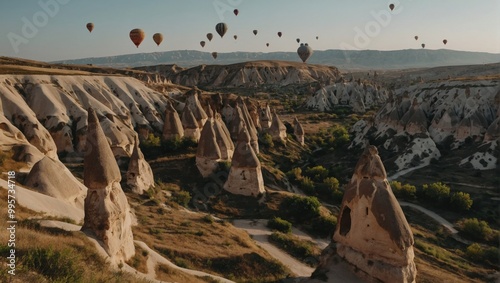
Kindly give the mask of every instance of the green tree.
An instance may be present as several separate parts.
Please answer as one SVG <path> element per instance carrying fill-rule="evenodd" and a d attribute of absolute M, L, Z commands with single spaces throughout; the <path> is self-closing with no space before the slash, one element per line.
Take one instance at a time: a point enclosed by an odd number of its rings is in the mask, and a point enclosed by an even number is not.
<path fill-rule="evenodd" d="M 451 206 L 455 209 L 462 211 L 466 211 L 470 209 L 473 203 L 473 201 L 468 193 L 460 192 L 456 192 L 451 195 L 450 202 Z"/>
<path fill-rule="evenodd" d="M 339 189 L 339 180 L 334 177 L 328 177 L 324 179 L 323 182 L 331 191 L 335 191 Z"/>
<path fill-rule="evenodd" d="M 308 177 L 303 177 L 301 181 L 300 182 L 300 186 L 303 191 L 307 194 L 312 195 L 310 194 L 314 194 L 315 185 L 313 180 L 312 180 Z"/>
<path fill-rule="evenodd" d="M 308 167 L 306 170 L 305 175 L 308 176 L 314 180 L 314 181 L 319 182 L 325 179 L 328 175 L 328 169 L 324 168 L 323 166 L 319 165 L 320 166 Z"/>
<path fill-rule="evenodd" d="M 440 203 L 443 202 L 449 198 L 450 192 L 450 187 L 440 182 L 436 182 L 429 185 L 428 184 L 424 184 L 422 190 L 423 188 L 423 196 L 428 200 L 436 203 Z"/>
<path fill-rule="evenodd" d="M 493 230 L 491 229 L 486 221 L 481 221 L 476 218 L 467 218 L 459 221 L 458 226 L 461 231 L 468 236 L 472 238 L 477 240 L 486 241 L 490 239 L 493 234 Z"/>
<path fill-rule="evenodd" d="M 300 222 L 304 221 L 308 221 L 320 215 L 320 208 L 321 204 L 316 197 L 305 197 L 294 195 L 285 198 L 281 204 L 281 208 L 284 213 L 290 217 L 294 218 Z"/>
<path fill-rule="evenodd" d="M 280 232 L 287 233 L 291 233 L 292 229 L 292 224 L 288 221 L 278 217 L 274 217 L 276 218 L 269 219 L 267 225 L 267 227 L 272 228 L 270 229 L 276 230 Z"/>

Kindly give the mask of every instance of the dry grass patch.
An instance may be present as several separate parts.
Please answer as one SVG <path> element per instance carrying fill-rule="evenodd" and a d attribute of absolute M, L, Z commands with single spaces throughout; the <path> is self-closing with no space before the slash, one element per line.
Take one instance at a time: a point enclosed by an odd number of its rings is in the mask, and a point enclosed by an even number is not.
<path fill-rule="evenodd" d="M 158 280 L 169 282 L 186 282 L 195 283 L 218 282 L 210 277 L 204 277 L 200 278 L 183 272 L 170 267 L 164 264 L 158 264 L 155 270 Z"/>

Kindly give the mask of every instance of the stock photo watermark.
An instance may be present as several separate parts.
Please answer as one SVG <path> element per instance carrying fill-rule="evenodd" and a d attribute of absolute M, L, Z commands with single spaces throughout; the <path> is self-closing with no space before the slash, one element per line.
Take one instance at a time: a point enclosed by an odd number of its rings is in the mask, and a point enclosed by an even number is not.
<path fill-rule="evenodd" d="M 16 175 L 14 171 L 10 171 L 6 174 L 8 175 L 7 186 L 7 223 L 8 227 L 7 228 L 9 236 L 7 244 L 8 250 L 8 255 L 6 258 L 7 260 L 8 274 L 12 275 L 16 275 L 16 265 L 17 261 L 16 256 L 16 227 L 17 223 L 16 216 L 16 185 L 15 181 Z"/>
<path fill-rule="evenodd" d="M 224 15 L 229 12 L 233 14 L 233 10 L 243 2 L 243 0 L 214 0 L 212 4 L 220 20 L 223 21 L 224 19 Z"/>
<path fill-rule="evenodd" d="M 34 13 L 29 17 L 25 17 L 27 16 L 21 18 L 22 25 L 19 33 L 11 32 L 8 33 L 7 36 L 12 47 L 16 54 L 19 53 L 19 47 L 23 44 L 28 44 L 30 39 L 33 39 L 39 32 L 43 28 L 49 23 L 50 19 L 55 17 L 61 10 L 61 6 L 65 5 L 71 1 L 69 0 L 41 0 L 37 2 L 40 9 Z"/>
<path fill-rule="evenodd" d="M 350 61 L 350 57 L 346 51 L 351 50 L 360 50 L 368 47 L 371 42 L 373 38 L 375 38 L 380 35 L 384 28 L 388 27 L 392 20 L 394 15 L 398 15 L 403 11 L 403 7 L 400 1 L 397 0 L 388 2 L 387 7 L 388 7 L 390 3 L 394 4 L 394 8 L 392 11 L 388 9 L 382 9 L 378 11 L 370 11 L 370 13 L 372 20 L 365 23 L 363 27 L 357 26 L 354 27 L 353 30 L 355 34 L 352 41 L 352 44 L 343 41 L 340 45 L 340 49 L 344 51 L 344 55 L 348 64 Z"/>

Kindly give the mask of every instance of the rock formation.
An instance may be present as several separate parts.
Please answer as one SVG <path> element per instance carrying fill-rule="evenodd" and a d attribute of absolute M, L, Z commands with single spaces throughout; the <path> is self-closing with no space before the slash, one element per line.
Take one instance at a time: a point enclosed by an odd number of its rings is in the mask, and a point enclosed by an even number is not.
<path fill-rule="evenodd" d="M 88 111 L 88 126 L 86 148 L 86 152 L 84 158 L 84 183 L 88 190 L 85 200 L 85 212 L 84 223 L 81 230 L 94 237 L 98 240 L 114 262 L 122 262 L 127 260 L 133 256 L 135 252 L 131 227 L 132 223 L 132 217 L 129 205 L 126 197 L 120 185 L 121 174 L 95 112 L 91 107 Z"/>
<path fill-rule="evenodd" d="M 333 238 L 337 245 L 337 254 L 356 268 L 358 275 L 374 280 L 379 280 L 383 282 L 415 282 L 416 272 L 413 247 L 414 242 L 413 235 L 402 210 L 392 192 L 387 180 L 386 172 L 378 154 L 376 147 L 368 145 L 356 166 L 353 176 L 345 192 L 338 221 Z"/>
<path fill-rule="evenodd" d="M 224 102 L 223 109 L 222 107 L 221 114 L 222 118 L 227 125 L 229 125 L 232 121 L 235 113 L 235 109 L 230 105 L 227 99 Z"/>
<path fill-rule="evenodd" d="M 249 135 L 250 137 L 250 143 L 254 149 L 255 153 L 258 154 L 259 152 L 258 138 L 256 126 L 254 124 L 247 107 L 240 95 L 236 100 L 237 106 L 241 108 L 242 117 Z"/>
<path fill-rule="evenodd" d="M 276 112 L 274 112 L 271 126 L 269 129 L 269 133 L 274 141 L 279 141 L 283 143 L 286 143 L 287 135 L 286 130 L 286 126 L 284 125 L 279 117 Z"/>
<path fill-rule="evenodd" d="M 206 178 L 216 171 L 218 167 L 218 161 L 220 161 L 222 156 L 219 146 L 216 139 L 216 135 L 214 129 L 214 118 L 210 118 L 204 125 L 198 145 L 196 155 L 196 165 L 200 172 L 202 176 Z"/>
<path fill-rule="evenodd" d="M 201 130 L 200 132 L 199 124 L 190 108 L 189 107 L 185 107 L 182 113 L 182 123 L 184 130 L 184 136 L 188 138 L 192 138 L 193 140 L 198 141 L 200 138 Z"/>
<path fill-rule="evenodd" d="M 145 159 L 140 149 L 138 140 L 137 139 L 134 145 L 134 149 L 131 157 L 126 175 L 127 179 L 127 184 L 133 193 L 142 194 L 146 191 L 151 187 L 154 187 L 154 178 L 152 170 L 150 166 Z"/>
<path fill-rule="evenodd" d="M 252 121 L 257 130 L 261 129 L 261 127 L 259 115 L 257 106 L 247 97 L 245 100 L 245 104 L 247 108 L 250 115 Z"/>
<path fill-rule="evenodd" d="M 200 129 L 202 129 L 205 122 L 207 121 L 208 117 L 199 100 L 199 96 L 202 92 L 196 87 L 194 87 L 194 88 L 187 92 L 186 95 L 187 96 L 186 101 L 186 107 L 190 108 L 197 122 Z"/>
<path fill-rule="evenodd" d="M 231 139 L 229 131 L 224 123 L 219 113 L 215 113 L 214 124 L 214 130 L 217 143 L 221 152 L 221 159 L 229 162 L 232 158 L 235 148 L 234 144 Z"/>
<path fill-rule="evenodd" d="M 297 118 L 294 118 L 293 126 L 294 128 L 294 134 L 297 141 L 303 146 L 304 144 L 304 138 L 305 132 L 301 124 L 298 120 Z"/>
<path fill-rule="evenodd" d="M 169 100 L 166 105 L 164 125 L 163 124 L 162 139 L 164 141 L 183 138 L 184 134 L 184 130 L 179 116 L 177 112 Z"/>
<path fill-rule="evenodd" d="M 34 165 L 24 182 L 25 185 L 41 193 L 58 199 L 66 202 L 78 208 L 83 209 L 84 207 L 84 200 L 87 193 L 87 188 L 73 176 L 71 172 L 58 160 L 54 160 L 47 156 L 45 156 Z"/>
<path fill-rule="evenodd" d="M 264 108 L 261 108 L 259 112 L 259 116 L 261 124 L 262 129 L 265 130 L 269 129 L 272 123 L 272 114 L 268 103 L 266 103 Z"/>
<path fill-rule="evenodd" d="M 264 184 L 260 162 L 253 148 L 250 144 L 250 137 L 244 125 L 242 125 L 233 157 L 231 167 L 227 181 L 224 185 L 224 189 L 234 194 L 257 197 L 265 192 Z"/>

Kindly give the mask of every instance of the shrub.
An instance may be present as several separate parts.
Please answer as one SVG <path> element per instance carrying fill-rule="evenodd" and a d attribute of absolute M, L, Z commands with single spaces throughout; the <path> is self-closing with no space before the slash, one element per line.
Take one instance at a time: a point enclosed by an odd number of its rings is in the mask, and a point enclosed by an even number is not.
<path fill-rule="evenodd" d="M 459 229 L 465 234 L 470 237 L 477 240 L 485 241 L 489 240 L 494 233 L 492 229 L 491 229 L 486 221 L 481 221 L 476 218 L 470 218 L 461 220 L 458 224 Z"/>
<path fill-rule="evenodd" d="M 499 249 L 495 247 L 489 247 L 483 248 L 480 244 L 476 243 L 470 244 L 467 248 L 465 253 L 466 257 L 473 261 L 477 262 L 481 262 L 488 263 L 493 265 L 498 263 L 499 259 Z"/>
<path fill-rule="evenodd" d="M 302 169 L 300 167 L 297 167 L 293 168 L 285 174 L 289 177 L 287 178 L 289 178 L 294 181 L 301 181 L 303 177 L 302 174 Z"/>
<path fill-rule="evenodd" d="M 339 180 L 334 177 L 328 177 L 323 180 L 323 182 L 331 191 L 335 191 L 339 189 Z"/>
<path fill-rule="evenodd" d="M 314 193 L 314 190 L 315 186 L 314 181 L 313 181 L 308 177 L 304 177 L 300 182 L 301 189 L 307 194 L 309 194 L 309 195 Z"/>
<path fill-rule="evenodd" d="M 292 224 L 289 222 L 281 218 L 277 217 L 278 218 L 273 218 L 268 220 L 267 227 L 269 227 L 271 229 L 276 230 L 283 233 L 291 233 L 292 229 Z"/>
<path fill-rule="evenodd" d="M 328 169 L 327 169 L 322 166 L 314 166 L 316 167 L 308 168 L 306 170 L 305 175 L 308 176 L 314 180 L 314 181 L 319 182 L 325 179 L 328 175 Z"/>
<path fill-rule="evenodd" d="M 159 147 L 161 145 L 160 138 L 155 136 L 153 133 L 150 133 L 146 139 L 142 141 L 142 145 L 147 148 L 155 147 Z"/>
<path fill-rule="evenodd" d="M 281 204 L 281 207 L 285 213 L 289 216 L 294 218 L 298 221 L 308 221 L 320 215 L 320 208 L 321 204 L 316 197 L 305 197 L 299 196 L 293 195 L 295 196 L 290 196 L 285 198 Z"/>
<path fill-rule="evenodd" d="M 278 232 L 273 232 L 269 237 L 270 242 L 275 244 L 282 249 L 293 256 L 303 261 L 308 260 L 310 261 L 311 258 L 315 258 L 316 260 L 319 255 L 319 251 L 316 250 L 314 243 L 307 241 L 301 240 L 297 237 L 292 234 L 285 234 Z"/>
<path fill-rule="evenodd" d="M 450 187 L 440 182 L 436 182 L 429 185 L 424 183 L 423 188 L 423 196 L 428 200 L 433 202 L 440 203 L 448 199 L 450 192 Z"/>
<path fill-rule="evenodd" d="M 452 194 L 450 199 L 450 203 L 452 207 L 453 208 L 460 211 L 466 211 L 470 209 L 473 203 L 473 202 L 468 193 L 460 192 L 456 192 Z"/>
<path fill-rule="evenodd" d="M 322 237 L 326 237 L 333 233 L 337 224 L 337 219 L 335 216 L 331 215 L 321 215 L 320 217 L 313 219 L 312 224 L 312 228 L 314 233 L 319 236 Z"/>
<path fill-rule="evenodd" d="M 267 133 L 264 133 L 259 140 L 260 141 L 262 145 L 269 147 L 274 147 L 274 143 L 271 135 Z"/>
<path fill-rule="evenodd" d="M 390 184 L 391 187 L 393 192 L 396 197 L 402 199 L 411 200 L 416 198 L 416 191 L 417 191 L 415 186 L 408 184 L 404 184 L 404 186 L 401 182 L 395 181 L 391 181 Z"/>
<path fill-rule="evenodd" d="M 191 196 L 189 192 L 185 191 L 174 191 L 172 195 L 172 200 L 182 206 L 187 207 L 191 199 Z"/>

